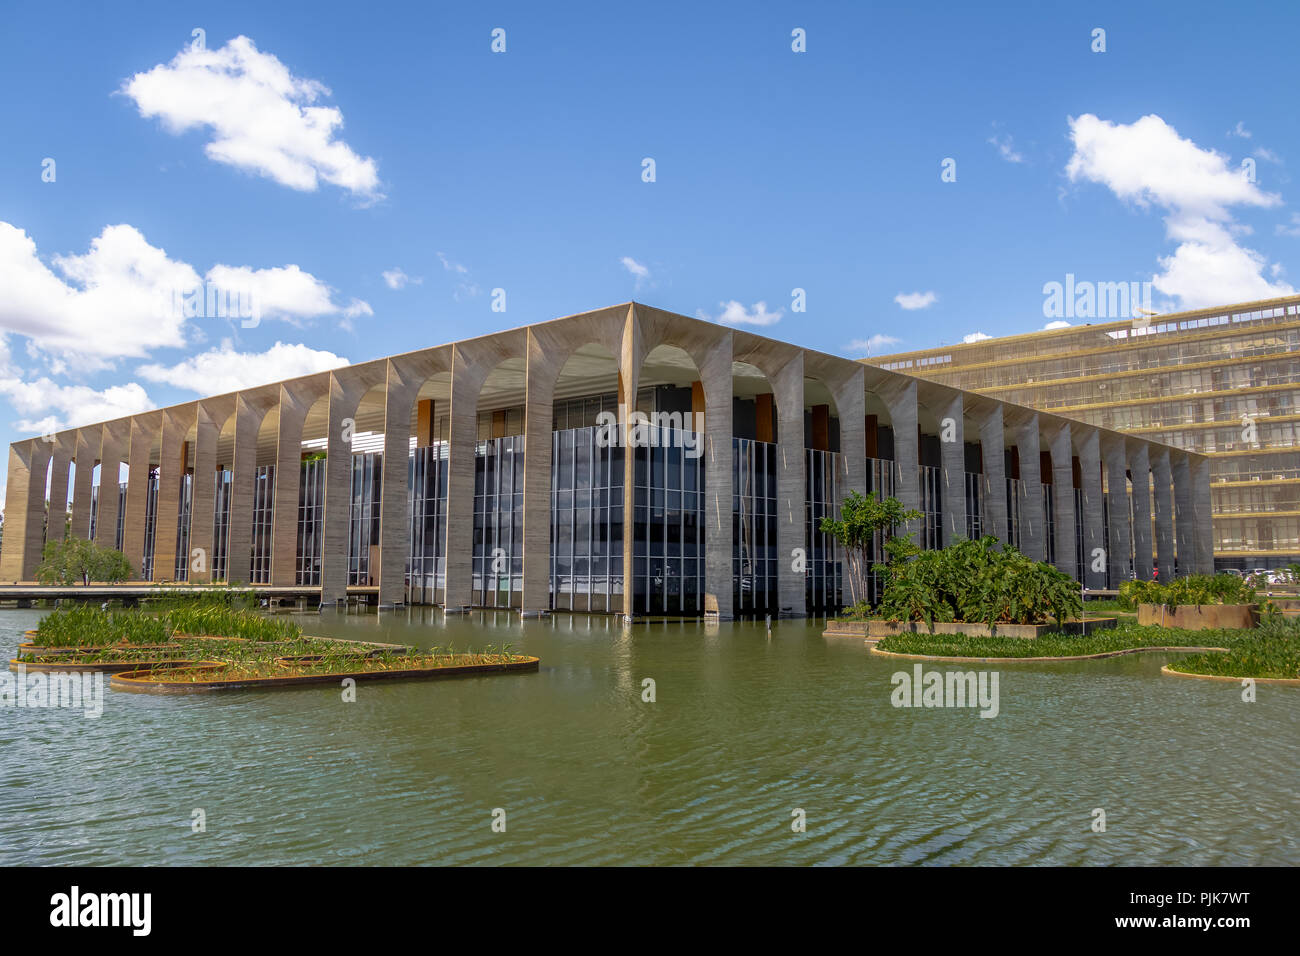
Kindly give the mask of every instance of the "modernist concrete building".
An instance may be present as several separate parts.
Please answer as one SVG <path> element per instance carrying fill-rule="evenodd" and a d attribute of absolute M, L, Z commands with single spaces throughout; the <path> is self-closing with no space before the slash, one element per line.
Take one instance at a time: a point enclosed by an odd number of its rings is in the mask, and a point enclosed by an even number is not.
<path fill-rule="evenodd" d="M 838 609 L 844 601 L 837 555 L 817 527 L 850 490 L 890 493 L 925 515 L 912 529 L 927 548 L 968 535 L 993 534 L 1099 588 L 1152 572 L 1154 554 L 1164 575 L 1211 567 L 1208 461 L 1178 449 L 726 327 L 632 303 L 192 402 L 11 445 L 1 581 L 32 579 L 44 542 L 63 522 L 47 522 L 45 501 L 70 502 L 71 534 L 121 548 L 145 581 L 225 581 L 310 589 L 328 603 L 357 590 L 375 594 L 381 606 L 416 603 L 653 615 L 800 615 Z"/>
<path fill-rule="evenodd" d="M 1050 412 L 1085 423 L 1159 441 L 1210 459 L 1215 559 L 1220 568 L 1278 567 L 1300 560 L 1300 326 L 1300 295 L 1272 300 L 1073 327 L 885 356 L 869 360 L 872 364 Z"/>

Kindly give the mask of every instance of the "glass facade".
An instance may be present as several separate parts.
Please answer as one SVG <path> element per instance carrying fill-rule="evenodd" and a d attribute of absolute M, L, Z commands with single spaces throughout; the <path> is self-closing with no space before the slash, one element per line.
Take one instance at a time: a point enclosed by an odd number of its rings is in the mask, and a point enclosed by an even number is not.
<path fill-rule="evenodd" d="M 624 525 L 624 448 L 612 446 L 597 427 L 576 427 L 552 432 L 551 542 L 550 569 L 552 607 L 557 610 L 617 612 L 623 611 L 624 575 L 623 533 Z M 560 412 L 556 421 L 567 421 L 569 416 Z"/>
<path fill-rule="evenodd" d="M 152 581 L 154 574 L 154 557 L 157 520 L 157 508 L 159 473 L 157 468 L 151 468 L 148 475 L 146 495 L 146 504 L 142 563 L 140 570 L 142 580 Z"/>
<path fill-rule="evenodd" d="M 321 558 L 322 552 L 326 463 L 325 458 L 310 458 L 303 461 L 300 467 L 300 476 L 295 580 L 298 585 L 317 586 L 321 585 Z"/>
<path fill-rule="evenodd" d="M 984 534 L 983 517 L 983 476 L 977 473 L 965 472 L 964 477 L 964 483 L 966 510 L 966 537 L 971 540 L 978 540 Z"/>
<path fill-rule="evenodd" d="M 632 449 L 635 496 L 632 581 L 635 613 L 654 615 L 694 615 L 702 613 L 704 569 L 704 456 L 686 454 L 686 443 L 676 429 L 656 425 L 646 427 L 646 443 Z"/>
<path fill-rule="evenodd" d="M 383 454 L 376 452 L 352 455 L 351 496 L 349 544 L 348 584 L 354 586 L 371 586 L 377 583 L 378 553 L 380 534 Z"/>
<path fill-rule="evenodd" d="M 181 479 L 175 560 L 173 570 L 173 580 L 179 582 L 187 581 L 190 561 L 189 545 L 191 530 L 193 475 L 188 471 Z"/>
<path fill-rule="evenodd" d="M 744 616 L 779 614 L 779 603 L 777 580 L 777 497 L 776 444 L 733 437 L 733 590 L 734 614 Z"/>
<path fill-rule="evenodd" d="M 840 489 L 839 473 L 843 466 L 838 453 L 814 449 L 805 449 L 807 490 L 805 513 L 805 540 L 807 568 L 805 574 L 805 602 L 808 613 L 836 613 L 844 606 L 842 568 L 834 538 L 819 529 L 823 517 L 836 518 L 843 495 Z"/>
<path fill-rule="evenodd" d="M 123 550 L 124 544 L 124 531 L 126 511 L 127 489 L 127 482 L 120 482 L 118 488 L 119 499 L 118 503 L 117 522 L 114 548 L 119 551 Z"/>
<path fill-rule="evenodd" d="M 937 550 L 943 547 L 941 472 L 940 467 L 921 465 L 919 469 L 922 519 L 919 534 L 915 540 L 920 547 L 927 550 Z"/>
<path fill-rule="evenodd" d="M 1006 478 L 1007 493 L 1007 527 L 1006 542 L 1017 549 L 1021 549 L 1021 523 L 1020 519 L 1021 505 L 1024 495 L 1023 483 L 1020 479 Z"/>
<path fill-rule="evenodd" d="M 442 602 L 445 591 L 446 559 L 445 553 L 448 482 L 448 442 L 438 441 L 429 445 L 414 448 L 410 456 L 409 474 L 411 529 L 407 572 L 408 604 L 437 604 Z"/>
<path fill-rule="evenodd" d="M 475 472 L 474 525 L 472 568 L 472 604 L 481 607 L 521 607 L 523 582 L 523 500 L 525 443 L 523 434 L 480 441 L 476 449 Z"/>
<path fill-rule="evenodd" d="M 229 580 L 228 553 L 231 499 L 233 475 L 231 471 L 222 469 L 214 473 L 214 552 L 212 558 L 212 581 L 234 581 Z"/>
<path fill-rule="evenodd" d="M 253 503 L 252 552 L 251 556 L 249 582 L 256 584 L 269 584 L 271 580 L 272 542 L 275 479 L 275 465 L 258 466 L 255 475 Z"/>
<path fill-rule="evenodd" d="M 1042 499 L 1044 543 L 1046 562 L 1054 564 L 1056 560 L 1055 504 L 1053 487 L 1051 483 L 1042 483 Z"/>

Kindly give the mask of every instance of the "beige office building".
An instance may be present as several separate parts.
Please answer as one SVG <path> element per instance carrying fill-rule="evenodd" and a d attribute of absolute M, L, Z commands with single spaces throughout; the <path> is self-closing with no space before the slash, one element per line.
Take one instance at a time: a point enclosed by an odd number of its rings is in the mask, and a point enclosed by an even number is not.
<path fill-rule="evenodd" d="M 1300 387 L 1300 295 L 1278 299 L 1065 328 L 884 356 L 867 360 L 870 364 L 1170 445 L 1207 457 L 1210 463 L 1215 563 L 1218 568 L 1276 567 L 1300 560 L 1300 443 L 1297 439 L 1297 398 Z"/>

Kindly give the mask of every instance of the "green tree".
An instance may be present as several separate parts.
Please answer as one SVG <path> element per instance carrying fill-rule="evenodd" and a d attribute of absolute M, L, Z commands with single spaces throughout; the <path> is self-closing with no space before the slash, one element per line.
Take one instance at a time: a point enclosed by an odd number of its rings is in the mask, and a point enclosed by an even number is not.
<path fill-rule="evenodd" d="M 897 560 L 903 560 L 917 548 L 910 542 L 910 534 L 894 537 L 893 532 L 898 526 L 921 517 L 922 512 L 906 508 L 894 497 L 879 498 L 874 491 L 864 496 L 853 490 L 842 503 L 839 518 L 826 517 L 821 520 L 820 531 L 831 536 L 842 550 L 845 560 L 851 600 L 854 605 L 866 600 L 866 579 L 872 568 L 873 557 L 879 547 L 888 555 L 891 564 Z"/>
<path fill-rule="evenodd" d="M 42 561 L 36 570 L 37 579 L 43 584 L 67 585 L 78 582 L 86 584 L 93 580 L 113 583 L 129 579 L 134 574 L 130 563 L 122 553 L 116 550 L 98 547 L 93 541 L 74 538 L 53 540 L 46 543 L 42 556 Z"/>

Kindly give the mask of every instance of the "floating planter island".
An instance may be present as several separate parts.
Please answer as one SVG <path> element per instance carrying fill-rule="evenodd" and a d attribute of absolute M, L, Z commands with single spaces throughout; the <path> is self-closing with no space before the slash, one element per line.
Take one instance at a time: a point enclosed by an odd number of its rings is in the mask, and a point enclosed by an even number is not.
<path fill-rule="evenodd" d="M 540 663 L 539 658 L 510 654 L 407 655 L 398 660 L 387 657 L 352 659 L 299 659 L 281 658 L 244 662 L 201 662 L 189 667 L 154 668 L 113 674 L 109 686 L 119 690 L 159 693 L 197 693 L 228 690 L 287 687 L 312 684 L 337 684 L 348 678 L 358 681 L 425 679 L 537 671 Z"/>

